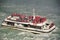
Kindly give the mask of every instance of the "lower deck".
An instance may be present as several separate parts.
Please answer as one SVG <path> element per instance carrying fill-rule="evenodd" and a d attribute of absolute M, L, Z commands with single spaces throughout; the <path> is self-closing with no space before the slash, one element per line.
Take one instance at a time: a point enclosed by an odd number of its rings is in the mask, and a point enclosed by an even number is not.
<path fill-rule="evenodd" d="M 49 29 L 43 29 L 44 26 L 38 26 L 28 25 L 30 24 L 26 25 L 28 24 L 23 24 L 10 22 L 5 22 L 5 24 L 1 24 L 5 26 L 10 26 L 15 28 L 20 29 L 28 30 L 40 32 L 49 32 L 54 29 L 55 29 L 55 25 Z"/>

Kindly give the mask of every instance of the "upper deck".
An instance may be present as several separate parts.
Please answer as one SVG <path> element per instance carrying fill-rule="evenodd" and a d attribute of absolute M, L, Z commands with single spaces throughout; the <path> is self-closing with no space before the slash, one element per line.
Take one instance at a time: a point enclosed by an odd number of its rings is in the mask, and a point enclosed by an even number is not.
<path fill-rule="evenodd" d="M 13 13 L 15 14 L 13 14 L 8 17 L 7 16 L 7 20 L 16 21 L 21 22 L 25 22 L 30 23 L 28 22 L 35 23 L 43 23 L 47 20 L 45 19 L 47 18 L 39 16 L 35 16 L 34 20 L 33 17 L 34 16 L 28 16 L 21 14 Z"/>

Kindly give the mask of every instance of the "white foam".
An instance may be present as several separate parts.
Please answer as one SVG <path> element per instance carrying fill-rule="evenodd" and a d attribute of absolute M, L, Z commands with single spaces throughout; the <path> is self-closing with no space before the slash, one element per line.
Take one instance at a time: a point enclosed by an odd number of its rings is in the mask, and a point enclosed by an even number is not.
<path fill-rule="evenodd" d="M 24 33 L 26 32 L 21 32 L 16 35 L 19 35 L 26 34 Z"/>
<path fill-rule="evenodd" d="M 8 34 L 3 34 L 3 38 L 4 37 Z"/>
<path fill-rule="evenodd" d="M 44 40 L 44 38 L 35 38 L 35 40 Z"/>
<path fill-rule="evenodd" d="M 25 37 L 24 36 L 23 40 L 33 40 L 33 38 Z"/>
<path fill-rule="evenodd" d="M 4 40 L 8 40 L 8 38 L 6 37 L 4 38 L 2 39 Z"/>
<path fill-rule="evenodd" d="M 15 39 L 11 39 L 9 40 L 13 40 Z"/>

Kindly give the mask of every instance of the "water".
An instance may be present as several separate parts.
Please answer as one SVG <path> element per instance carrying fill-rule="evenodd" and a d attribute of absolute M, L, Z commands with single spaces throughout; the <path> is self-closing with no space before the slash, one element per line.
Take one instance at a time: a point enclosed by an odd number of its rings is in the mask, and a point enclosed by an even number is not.
<path fill-rule="evenodd" d="M 36 15 L 46 16 L 46 17 L 54 22 L 56 26 L 56 29 L 49 33 L 45 33 L 35 34 L 27 32 L 19 31 L 20 30 L 15 30 L 7 28 L 3 28 L 1 25 L 0 28 L 0 40 L 60 40 L 60 13 L 59 15 L 60 11 L 59 12 L 60 8 L 60 4 L 59 6 L 60 2 L 57 0 L 7 0 L 3 1 L 5 0 L 0 0 L 0 26 L 2 22 L 4 18 L 8 16 L 9 15 L 14 12 L 19 13 L 25 14 L 28 15 L 32 15 L 32 8 L 35 8 L 36 10 Z"/>

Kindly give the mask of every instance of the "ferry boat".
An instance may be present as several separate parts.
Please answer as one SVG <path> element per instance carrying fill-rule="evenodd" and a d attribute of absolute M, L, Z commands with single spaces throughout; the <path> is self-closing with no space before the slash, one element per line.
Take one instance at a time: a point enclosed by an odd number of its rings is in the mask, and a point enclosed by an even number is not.
<path fill-rule="evenodd" d="M 55 29 L 55 24 L 51 21 L 50 21 L 45 17 L 39 15 L 35 15 L 35 10 L 33 8 L 33 15 L 32 16 L 28 16 L 23 14 L 14 13 L 9 16 L 3 20 L 2 25 L 3 26 L 8 26 L 17 28 L 22 29 L 20 28 L 33 31 L 42 32 L 48 32 L 46 33 L 53 31 L 51 30 Z"/>

